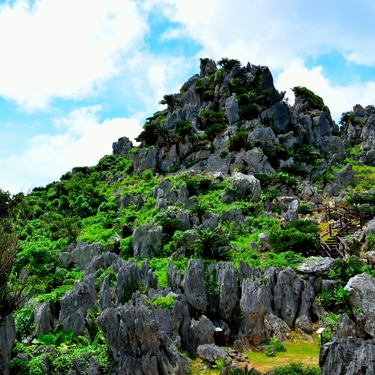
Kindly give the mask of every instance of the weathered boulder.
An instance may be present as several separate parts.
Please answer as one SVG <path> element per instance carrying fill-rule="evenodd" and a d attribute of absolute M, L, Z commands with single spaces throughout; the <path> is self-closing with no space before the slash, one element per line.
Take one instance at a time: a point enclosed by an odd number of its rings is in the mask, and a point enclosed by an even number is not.
<path fill-rule="evenodd" d="M 197 349 L 197 353 L 198 357 L 207 362 L 211 364 L 215 364 L 215 361 L 220 359 L 223 360 L 224 364 L 227 365 L 232 362 L 231 358 L 223 347 L 219 347 L 215 345 L 211 344 L 205 344 L 203 345 L 199 345 Z"/>
<path fill-rule="evenodd" d="M 193 357 L 197 357 L 197 349 L 200 345 L 209 344 L 213 344 L 215 343 L 214 339 L 215 327 L 211 321 L 203 314 L 198 321 L 193 318 L 191 321 L 189 333 L 189 339 L 187 343 L 186 349 L 190 352 Z"/>
<path fill-rule="evenodd" d="M 224 221 L 232 223 L 235 227 L 242 226 L 240 225 L 244 224 L 245 218 L 240 209 L 231 209 L 233 210 L 221 212 L 220 217 L 219 217 L 221 221 Z"/>
<path fill-rule="evenodd" d="M 250 281 L 260 280 L 261 275 L 262 273 L 260 269 L 259 268 L 255 268 L 251 266 L 247 263 L 245 261 L 241 260 L 239 264 L 237 275 L 239 285 L 242 285 L 243 280 L 252 280 Z"/>
<path fill-rule="evenodd" d="M 60 253 L 60 260 L 64 268 L 75 267 L 83 270 L 89 265 L 91 261 L 95 256 L 100 255 L 102 251 L 100 243 L 96 243 L 90 244 L 83 242 L 77 242 L 77 244 L 71 251 Z"/>
<path fill-rule="evenodd" d="M 34 319 L 35 329 L 33 333 L 34 337 L 37 333 L 46 334 L 49 332 L 53 329 L 53 318 L 50 311 L 50 307 L 49 303 L 41 303 L 43 304 L 38 304 L 35 308 L 34 315 Z"/>
<path fill-rule="evenodd" d="M 139 174 L 148 169 L 148 170 L 157 171 L 158 149 L 154 148 L 150 148 L 152 149 L 140 149 L 137 153 L 132 156 L 132 160 L 134 171 L 134 173 L 138 173 Z"/>
<path fill-rule="evenodd" d="M 363 273 L 364 274 L 357 275 L 350 279 L 344 289 L 351 293 L 348 297 L 348 302 L 356 319 L 358 326 L 370 336 L 375 338 L 375 303 L 374 305 L 375 297 L 375 280 L 367 274 Z"/>
<path fill-rule="evenodd" d="M 104 252 L 98 256 L 94 257 L 91 262 L 86 268 L 84 272 L 85 276 L 94 274 L 96 272 L 101 269 L 106 269 L 111 266 L 114 270 L 116 273 L 121 267 L 125 263 L 117 254 L 108 252 Z"/>
<path fill-rule="evenodd" d="M 275 135 L 271 127 L 257 127 L 251 131 L 248 135 L 248 141 L 258 147 L 259 146 L 272 146 L 275 144 L 279 144 L 279 140 L 278 139 Z"/>
<path fill-rule="evenodd" d="M 284 220 L 285 224 L 287 224 L 294 220 L 298 220 L 299 219 L 298 212 L 299 205 L 299 201 L 297 198 L 289 196 L 282 196 L 284 197 L 279 197 L 277 201 L 277 205 L 282 211 L 282 216 Z"/>
<path fill-rule="evenodd" d="M 300 197 L 305 201 L 315 203 L 320 203 L 322 202 L 322 198 L 318 191 L 315 187 L 310 184 L 306 182 L 303 182 L 301 188 Z"/>
<path fill-rule="evenodd" d="M 245 175 L 242 173 L 237 172 L 233 173 L 231 178 L 233 182 L 230 187 L 231 188 L 226 189 L 220 200 L 224 203 L 231 203 L 236 201 L 240 201 L 246 198 L 253 202 L 258 202 L 260 199 L 261 188 L 260 181 L 251 175 Z"/>
<path fill-rule="evenodd" d="M 327 277 L 330 270 L 331 269 L 332 259 L 327 257 L 319 257 L 317 258 L 313 257 L 307 259 L 306 262 L 299 266 L 298 265 L 297 272 L 298 272 L 302 274 Z"/>
<path fill-rule="evenodd" d="M 261 251 L 265 251 L 270 249 L 271 246 L 269 242 L 269 234 L 267 232 L 263 232 L 258 235 L 258 239 L 260 243 L 261 249 Z"/>
<path fill-rule="evenodd" d="M 219 223 L 219 219 L 217 215 L 213 213 L 210 212 L 205 214 L 202 217 L 202 223 L 199 227 L 199 228 L 204 230 L 209 228 L 212 230 L 216 229 L 217 228 Z"/>
<path fill-rule="evenodd" d="M 336 340 L 351 338 L 364 338 L 364 332 L 360 329 L 357 326 L 355 322 L 353 322 L 345 312 L 344 314 L 340 315 L 339 319 L 336 325 L 334 332 L 331 337 L 331 341 Z"/>
<path fill-rule="evenodd" d="M 322 371 L 322 375 L 375 375 L 375 339 L 365 341 L 357 338 L 348 338 L 327 343 L 320 348 L 319 359 L 319 365 Z"/>
<path fill-rule="evenodd" d="M 111 295 L 109 281 L 110 278 L 108 274 L 104 279 L 100 289 L 99 296 L 99 311 L 103 312 L 106 308 L 113 307 L 113 303 L 111 297 Z"/>
<path fill-rule="evenodd" d="M 293 328 L 298 313 L 300 302 L 303 283 L 298 277 L 294 270 L 290 268 L 286 268 L 279 273 L 275 287 L 274 296 L 274 302 L 275 308 L 278 313 L 277 315 L 282 317 L 282 318 L 287 324 L 291 328 Z"/>
<path fill-rule="evenodd" d="M 153 258 L 158 252 L 161 248 L 163 235 L 161 226 L 155 226 L 153 222 L 140 226 L 134 230 L 132 238 L 133 238 L 133 249 L 135 258 Z"/>
<path fill-rule="evenodd" d="M 145 260 L 142 264 L 140 269 L 138 269 L 137 265 L 131 261 L 123 262 L 121 266 L 118 270 L 117 281 L 114 294 L 115 304 L 117 305 L 121 303 L 127 302 L 128 299 L 130 299 L 132 293 L 133 293 L 140 288 L 150 289 L 148 288 L 156 288 L 157 284 L 157 277 L 150 269 L 149 271 L 147 260 Z"/>
<path fill-rule="evenodd" d="M 185 276 L 181 285 L 182 289 L 187 301 L 193 309 L 203 312 L 205 312 L 207 308 L 207 301 L 205 291 L 205 287 L 203 275 L 203 266 L 201 260 L 196 260 L 190 259 L 187 268 Z"/>
<path fill-rule="evenodd" d="M 189 345 L 189 333 L 191 320 L 190 318 L 188 305 L 184 296 L 180 294 L 176 294 L 172 292 L 168 292 L 168 290 L 161 290 L 155 291 L 155 295 L 150 298 L 154 300 L 159 296 L 175 298 L 171 308 L 166 308 L 155 306 L 153 310 L 154 318 L 159 323 L 159 328 L 168 334 L 177 346 L 187 348 Z"/>
<path fill-rule="evenodd" d="M 265 300 L 267 312 L 267 314 L 271 314 L 278 315 L 278 313 L 275 308 L 273 301 L 274 301 L 275 292 L 275 288 L 277 281 L 279 273 L 279 269 L 273 266 L 268 266 L 270 267 L 265 267 L 264 272 L 264 276 L 263 283 L 265 290 Z"/>
<path fill-rule="evenodd" d="M 187 252 L 189 248 L 191 243 L 195 241 L 196 237 L 193 233 L 189 231 L 185 231 L 182 235 L 175 243 L 174 247 L 176 251 L 173 255 L 173 259 L 180 259 L 186 256 L 186 252 Z"/>
<path fill-rule="evenodd" d="M 271 337 L 275 337 L 280 341 L 285 341 L 289 339 L 291 332 L 291 330 L 285 322 L 280 318 L 272 314 L 266 314 L 264 320 L 264 324 L 267 331 L 267 336 Z"/>
<path fill-rule="evenodd" d="M 266 339 L 266 332 L 264 324 L 264 319 L 266 312 L 265 296 L 264 287 L 260 284 L 258 280 L 252 281 L 244 279 L 242 283 L 242 294 L 240 302 L 240 306 L 244 316 L 240 329 L 239 334 L 240 337 L 246 337 L 252 344 L 257 345 Z"/>
<path fill-rule="evenodd" d="M 111 348 L 115 360 L 118 362 L 116 374 L 132 375 L 136 374 L 143 375 L 163 375 L 168 373 L 175 375 L 187 375 L 189 371 L 189 363 L 187 358 L 178 352 L 177 348 L 165 331 L 161 329 L 151 310 L 146 305 L 146 303 L 138 292 L 133 297 L 131 301 L 116 308 L 109 308 L 102 312 L 97 320 L 105 338 Z"/>
<path fill-rule="evenodd" d="M 311 319 L 310 315 L 310 311 L 314 302 L 316 301 L 316 294 L 312 285 L 308 280 L 302 280 L 303 285 L 302 286 L 300 307 L 299 308 L 298 317 L 295 322 L 295 327 L 299 328 L 305 333 L 311 335 L 313 332 L 313 328 Z"/>
<path fill-rule="evenodd" d="M 230 97 L 226 99 L 225 106 L 225 114 L 229 125 L 231 125 L 235 123 L 239 120 L 238 111 L 239 106 L 238 104 L 238 100 L 236 94 L 235 94 Z"/>
<path fill-rule="evenodd" d="M 228 320 L 232 314 L 238 300 L 238 289 L 235 271 L 234 266 L 232 262 L 226 263 L 221 262 L 218 267 L 217 278 L 218 282 L 220 286 L 219 303 L 218 310 L 219 315 L 224 319 Z"/>
<path fill-rule="evenodd" d="M 12 314 L 6 318 L 4 323 L 0 327 L 0 369 L 3 370 L 2 375 L 8 375 L 9 371 L 7 370 L 11 357 L 12 350 L 15 343 L 16 336 L 16 332 L 14 318 Z"/>
<path fill-rule="evenodd" d="M 370 220 L 367 224 L 366 233 L 369 234 L 375 234 L 375 219 Z"/>
<path fill-rule="evenodd" d="M 254 174 L 261 173 L 275 173 L 275 171 L 270 164 L 267 156 L 263 152 L 261 148 L 254 148 L 248 151 L 242 151 L 237 154 L 234 163 L 230 165 L 232 173 L 236 168 L 240 169 L 244 167 L 248 168 L 248 173 Z"/>
<path fill-rule="evenodd" d="M 133 146 L 132 142 L 126 137 L 121 137 L 123 138 L 119 138 L 117 142 L 113 142 L 112 145 L 113 154 L 118 155 L 124 156 L 127 155 L 130 150 Z"/>
<path fill-rule="evenodd" d="M 92 355 L 91 353 L 87 353 L 89 354 L 84 354 L 82 355 L 78 358 L 74 358 L 71 360 L 74 368 L 77 375 L 100 375 L 101 373 L 99 364 Z"/>
<path fill-rule="evenodd" d="M 62 298 L 60 302 L 61 308 L 59 315 L 59 322 L 62 326 L 65 332 L 73 328 L 74 337 L 82 334 L 85 328 L 85 320 L 88 310 L 92 308 L 95 304 L 95 300 L 94 277 L 90 275 L 91 276 L 86 277 L 84 281 L 76 282 L 73 290 L 67 292 Z"/>

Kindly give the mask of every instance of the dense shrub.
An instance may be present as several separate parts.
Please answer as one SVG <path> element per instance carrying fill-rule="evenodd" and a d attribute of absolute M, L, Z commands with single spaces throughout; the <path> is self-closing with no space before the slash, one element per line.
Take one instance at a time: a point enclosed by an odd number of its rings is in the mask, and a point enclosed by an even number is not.
<path fill-rule="evenodd" d="M 195 257 L 200 258 L 212 259 L 219 260 L 227 260 L 230 256 L 230 251 L 228 247 L 229 242 L 228 239 L 220 228 L 217 228 L 213 230 L 209 228 L 205 229 L 199 229 L 197 232 L 197 236 L 194 242 L 190 245 L 190 249 L 191 249 Z"/>
<path fill-rule="evenodd" d="M 314 109 L 325 110 L 326 108 L 322 98 L 315 94 L 310 90 L 305 87 L 298 86 L 291 88 L 294 93 L 296 97 L 301 97 L 303 103 L 304 102 L 308 102 L 309 105 Z"/>
<path fill-rule="evenodd" d="M 228 144 L 228 148 L 230 152 L 235 151 L 239 151 L 244 147 L 247 142 L 248 134 L 248 132 L 243 130 L 237 132 L 233 135 L 230 138 Z"/>
<path fill-rule="evenodd" d="M 277 368 L 273 371 L 273 375 L 319 375 L 322 373 L 321 372 L 320 368 L 307 367 L 303 367 L 303 365 L 298 363 L 291 363 L 289 365 Z"/>
<path fill-rule="evenodd" d="M 320 241 L 315 234 L 309 233 L 304 233 L 296 229 L 291 227 L 286 229 L 275 230 L 270 233 L 269 240 L 272 246 L 274 252 L 279 253 L 279 252 L 292 251 L 296 253 L 300 253 L 305 256 L 310 256 L 318 254 L 318 250 L 320 249 Z"/>

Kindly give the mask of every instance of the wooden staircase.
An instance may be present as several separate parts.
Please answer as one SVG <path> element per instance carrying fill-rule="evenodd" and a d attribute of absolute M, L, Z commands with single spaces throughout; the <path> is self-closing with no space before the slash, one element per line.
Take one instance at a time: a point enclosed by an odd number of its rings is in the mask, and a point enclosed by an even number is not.
<path fill-rule="evenodd" d="M 325 240 L 326 247 L 330 248 L 329 249 L 329 256 L 334 259 L 342 257 L 342 255 L 339 250 L 337 240 L 337 236 L 332 236 Z"/>
<path fill-rule="evenodd" d="M 334 258 L 334 259 L 352 255 L 351 249 L 348 246 L 342 237 L 355 233 L 358 230 L 362 229 L 363 226 L 370 218 L 357 213 L 357 212 L 346 207 L 335 204 L 335 206 L 325 205 L 327 206 L 317 205 L 318 212 L 326 212 L 329 218 L 337 220 L 339 223 L 339 228 L 334 228 L 330 225 L 326 230 L 320 232 L 319 235 L 321 242 L 321 248 L 322 256 L 327 257 Z M 323 238 L 327 238 L 324 241 Z"/>

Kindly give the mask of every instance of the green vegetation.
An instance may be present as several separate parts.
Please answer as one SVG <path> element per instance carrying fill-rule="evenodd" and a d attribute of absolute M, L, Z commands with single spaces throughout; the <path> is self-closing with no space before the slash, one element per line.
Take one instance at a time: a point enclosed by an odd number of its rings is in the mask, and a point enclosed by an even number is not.
<path fill-rule="evenodd" d="M 317 255 L 319 249 L 320 243 L 319 239 L 317 239 L 316 234 L 319 230 L 318 225 L 309 220 L 304 221 L 300 220 L 296 220 L 284 226 L 284 229 L 276 229 L 271 232 L 269 240 L 273 247 L 273 251 L 277 253 L 281 252 L 290 251 L 307 256 Z"/>
<path fill-rule="evenodd" d="M 302 98 L 302 102 L 308 102 L 309 105 L 314 109 L 325 110 L 326 108 L 322 98 L 313 93 L 313 92 L 305 87 L 295 86 L 297 87 L 292 88 L 293 93 L 294 92 L 295 96 L 299 96 Z"/>
<path fill-rule="evenodd" d="M 29 194 L 12 196 L 0 189 L 0 324 L 9 312 L 14 311 L 18 342 L 15 348 L 11 365 L 11 373 L 42 374 L 45 362 L 53 374 L 73 371 L 72 358 L 85 362 L 89 352 L 99 362 L 101 374 L 112 374 L 113 359 L 98 326 L 88 328 L 84 335 L 74 339 L 71 332 L 62 332 L 60 327 L 44 335 L 39 335 L 29 347 L 19 344 L 34 331 L 34 310 L 38 303 L 48 302 L 53 318 L 58 318 L 61 307 L 59 302 L 66 292 L 72 290 L 76 281 L 84 279 L 84 274 L 72 264 L 63 269 L 59 254 L 75 247 L 78 242 L 99 243 L 103 251 L 110 249 L 123 259 L 135 261 L 139 267 L 145 259 L 133 259 L 133 232 L 142 225 L 148 224 L 162 227 L 161 245 L 153 258 L 147 260 L 148 268 L 158 277 L 152 288 L 168 288 L 167 268 L 172 258 L 174 267 L 184 273 L 190 258 L 202 259 L 204 269 L 203 274 L 208 305 L 205 313 L 212 319 L 221 319 L 217 312 L 220 290 L 217 261 L 232 261 L 237 271 L 241 261 L 261 269 L 270 266 L 296 269 L 308 256 L 320 254 L 319 226 L 310 220 L 296 220 L 281 227 L 282 205 L 277 201 L 280 195 L 298 193 L 306 180 L 321 188 L 334 181 L 336 172 L 343 166 L 329 165 L 329 152 L 304 143 L 304 128 L 298 124 L 289 124 L 300 142 L 287 142 L 288 137 L 272 117 L 261 118 L 260 124 L 271 126 L 280 143 L 274 143 L 273 137 L 247 141 L 255 119 L 274 103 L 275 92 L 262 81 L 268 69 L 258 66 L 248 75 L 238 60 L 223 58 L 218 63 L 222 68 L 215 70 L 215 64 L 209 59 L 200 59 L 211 70 L 210 75 L 196 79 L 193 89 L 202 105 L 195 121 L 181 112 L 178 117 L 171 112 L 179 105 L 182 94 L 165 95 L 160 103 L 167 105 L 169 109 L 157 112 L 146 120 L 141 133 L 137 138 L 140 147 L 132 147 L 126 156 L 106 155 L 95 166 L 75 168 L 47 186 L 34 188 Z M 276 369 L 274 374 L 289 374 L 316 375 L 320 370 L 291 362 L 307 358 L 303 365 L 317 365 L 317 343 L 283 344 L 272 338 L 265 353 L 250 353 L 256 367 L 231 370 L 232 374 L 257 374 L 266 363 Z M 260 181 L 262 189 L 260 201 L 255 201 L 251 190 L 240 201 L 241 185 L 219 175 L 202 172 L 204 162 L 193 152 L 205 150 L 214 151 L 216 146 L 219 150 L 220 162 L 229 161 L 243 173 L 253 173 L 242 152 L 254 149 L 264 153 L 275 172 L 255 175 Z M 375 273 L 356 256 L 333 261 L 329 277 L 339 283 L 333 291 L 322 289 L 317 301 L 331 314 L 323 323 L 327 327 L 323 341 L 328 339 L 341 313 L 351 313 L 347 303 L 349 293 L 342 287 L 352 277 L 362 272 Z M 347 206 L 364 215 L 375 215 L 375 195 L 372 189 L 375 178 L 375 167 L 360 165 L 361 147 L 355 144 L 347 153 L 355 177 L 348 189 Z M 127 282 L 120 294 L 120 304 L 126 304 L 138 290 L 151 309 L 172 309 L 178 299 L 173 293 L 150 300 L 142 281 L 136 277 Z M 315 116 L 316 110 L 328 111 L 322 99 L 304 87 L 294 87 L 294 93 L 310 105 L 306 115 Z M 157 166 L 135 175 L 133 169 L 148 149 L 158 152 Z M 223 106 L 229 95 L 238 99 L 239 121 L 229 127 Z M 111 289 L 117 282 L 116 267 L 97 270 L 94 287 L 97 296 L 104 279 L 108 276 Z M 233 332 L 238 332 L 243 316 L 238 302 L 228 323 Z M 230 70 L 232 73 L 221 102 L 217 100 L 217 87 Z M 301 203 L 298 212 L 304 215 L 315 215 L 310 205 Z M 355 121 L 353 112 L 342 116 L 342 126 Z M 228 144 L 223 146 L 216 137 L 227 130 Z M 367 236 L 368 249 L 375 249 L 375 234 Z M 185 156 L 171 162 L 170 155 L 184 149 Z M 56 350 L 56 357 L 40 350 L 43 344 Z M 294 159 L 294 164 L 280 168 L 280 160 Z M 96 305 L 88 315 L 93 322 L 99 313 Z M 266 247 L 259 237 L 261 232 L 270 236 Z M 219 361 L 209 371 L 216 374 L 223 364 Z M 164 190 L 163 203 L 159 198 L 157 187 Z M 22 298 L 33 299 L 19 309 Z M 28 361 L 21 360 L 17 353 L 26 353 Z M 204 160 L 209 152 L 202 152 Z M 180 171 L 194 165 L 189 171 Z"/>
<path fill-rule="evenodd" d="M 298 363 L 291 363 L 290 365 L 283 367 L 276 368 L 274 372 L 272 373 L 275 375 L 319 375 L 322 373 L 321 372 L 319 368 L 315 368 L 303 367 L 303 365 Z"/>
<path fill-rule="evenodd" d="M 176 297 L 173 295 L 169 295 L 165 297 L 159 296 L 154 299 L 156 300 L 150 301 L 150 303 L 151 305 L 155 307 L 172 309 L 174 301 L 176 301 Z"/>

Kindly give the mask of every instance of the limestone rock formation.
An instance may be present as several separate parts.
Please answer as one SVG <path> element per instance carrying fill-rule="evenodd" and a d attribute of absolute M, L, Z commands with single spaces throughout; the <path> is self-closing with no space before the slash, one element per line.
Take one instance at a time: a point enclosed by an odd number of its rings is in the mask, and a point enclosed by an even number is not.
<path fill-rule="evenodd" d="M 205 287 L 203 275 L 203 266 L 201 260 L 196 260 L 190 259 L 188 263 L 187 270 L 184 278 L 181 285 L 182 289 L 187 301 L 191 306 L 193 308 L 198 311 L 205 312 L 207 308 L 207 301 L 205 291 Z"/>
<path fill-rule="evenodd" d="M 123 374 L 128 375 L 139 374 L 154 375 L 170 373 L 176 375 L 187 375 L 189 371 L 189 363 L 187 358 L 178 352 L 178 350 L 171 339 L 164 330 L 160 329 L 159 323 L 145 304 L 143 298 L 137 293 L 129 303 L 113 308 L 107 308 L 98 318 L 98 323 L 106 339 L 112 350 L 115 360 L 118 361 L 118 368 L 115 374 Z"/>
<path fill-rule="evenodd" d="M 333 341 L 321 346 L 319 357 L 319 365 L 322 370 L 322 375 L 370 375 L 375 374 L 375 339 L 365 341 L 357 338 L 348 338 L 335 341 Z"/>
<path fill-rule="evenodd" d="M 2 326 L 0 326 L 0 369 L 3 369 L 3 375 L 8 375 L 9 371 L 7 370 L 11 357 L 11 353 L 15 342 L 16 336 L 16 331 L 15 327 L 14 318 L 11 313 L 7 318 Z"/>

